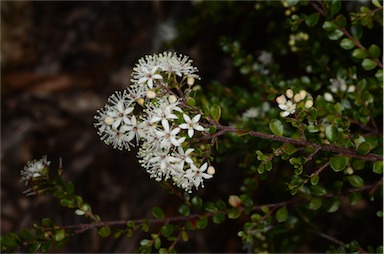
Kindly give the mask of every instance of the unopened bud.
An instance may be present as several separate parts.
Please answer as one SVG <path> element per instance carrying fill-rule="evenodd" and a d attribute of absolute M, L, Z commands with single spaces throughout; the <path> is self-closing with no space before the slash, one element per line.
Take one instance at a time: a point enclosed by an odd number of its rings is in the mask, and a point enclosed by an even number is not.
<path fill-rule="evenodd" d="M 207 173 L 211 175 L 215 174 L 215 168 L 213 166 L 209 166 L 207 170 Z"/>
<path fill-rule="evenodd" d="M 286 92 L 286 96 L 289 98 L 291 98 L 295 95 L 294 94 L 292 89 L 288 89 Z"/>
<path fill-rule="evenodd" d="M 156 93 L 154 91 L 150 90 L 148 90 L 146 94 L 146 97 L 150 99 L 152 99 L 156 97 Z"/>
<path fill-rule="evenodd" d="M 168 100 L 171 104 L 175 103 L 177 101 L 177 97 L 174 95 L 169 95 Z"/>
<path fill-rule="evenodd" d="M 307 100 L 304 105 L 304 106 L 306 109 L 310 109 L 313 105 L 313 100 Z"/>
<path fill-rule="evenodd" d="M 285 104 L 287 101 L 285 96 L 283 95 L 280 96 L 276 98 L 276 102 L 279 104 Z"/>
<path fill-rule="evenodd" d="M 140 98 L 136 99 L 136 101 L 139 105 L 143 106 L 144 104 L 144 99 L 143 98 Z"/>
<path fill-rule="evenodd" d="M 302 98 L 300 94 L 298 93 L 299 94 L 295 94 L 293 98 L 294 102 L 298 103 L 299 102 L 303 99 Z"/>
<path fill-rule="evenodd" d="M 235 207 L 240 207 L 242 202 L 241 202 L 240 198 L 236 195 L 230 195 L 228 201 L 231 206 L 237 208 Z"/>
<path fill-rule="evenodd" d="M 299 93 L 301 97 L 302 101 L 307 95 L 307 92 L 305 90 L 301 90 Z"/>
<path fill-rule="evenodd" d="M 114 119 L 112 117 L 108 116 L 104 119 L 104 122 L 108 125 L 112 125 L 114 121 Z"/>
<path fill-rule="evenodd" d="M 192 76 L 189 76 L 187 79 L 187 83 L 190 87 L 191 86 L 194 84 L 195 80 L 196 79 Z"/>
<path fill-rule="evenodd" d="M 324 92 L 324 97 L 326 101 L 330 102 L 333 101 L 333 97 L 331 93 L 327 92 L 325 94 Z"/>

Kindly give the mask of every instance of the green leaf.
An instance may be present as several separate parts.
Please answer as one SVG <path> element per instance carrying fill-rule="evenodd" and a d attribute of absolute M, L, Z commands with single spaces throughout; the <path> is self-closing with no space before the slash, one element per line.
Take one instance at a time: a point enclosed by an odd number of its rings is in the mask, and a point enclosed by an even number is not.
<path fill-rule="evenodd" d="M 66 233 L 64 229 L 60 229 L 62 230 L 57 230 L 55 233 L 54 238 L 56 242 L 62 241 L 65 237 L 65 233 Z"/>
<path fill-rule="evenodd" d="M 219 224 L 223 222 L 224 221 L 226 216 L 224 215 L 226 214 L 220 213 L 219 214 L 215 214 L 213 217 L 213 221 L 215 224 Z"/>
<path fill-rule="evenodd" d="M 288 5 L 288 6 L 292 6 L 296 5 L 299 1 L 300 0 L 286 0 L 286 1 Z"/>
<path fill-rule="evenodd" d="M 368 56 L 369 55 L 373 58 L 379 58 L 381 53 L 381 51 L 379 47 L 377 45 L 373 44 L 369 47 L 369 48 L 367 52 L 368 52 Z"/>
<path fill-rule="evenodd" d="M 340 0 L 332 0 L 330 7 L 331 13 L 332 17 L 333 16 L 339 12 L 341 7 L 341 3 Z"/>
<path fill-rule="evenodd" d="M 338 30 L 331 31 L 333 32 L 328 33 L 328 38 L 331 40 L 337 40 L 341 38 L 343 36 L 343 32 L 337 29 Z"/>
<path fill-rule="evenodd" d="M 187 242 L 185 241 L 188 241 L 189 238 L 187 232 L 183 230 L 181 233 L 181 239 L 182 237 L 183 241 Z"/>
<path fill-rule="evenodd" d="M 309 209 L 311 210 L 315 210 L 319 209 L 322 205 L 322 199 L 320 198 L 312 198 L 309 204 Z"/>
<path fill-rule="evenodd" d="M 226 209 L 226 203 L 222 200 L 218 200 L 216 203 L 216 207 L 220 210 L 222 210 L 222 211 Z"/>
<path fill-rule="evenodd" d="M 295 146 L 291 144 L 285 143 L 281 148 L 283 152 L 287 154 L 287 155 L 291 155 L 295 153 L 297 150 Z"/>
<path fill-rule="evenodd" d="M 364 142 L 360 143 L 357 149 L 357 153 L 361 155 L 363 155 L 368 154 L 371 150 L 371 145 L 367 142 Z"/>
<path fill-rule="evenodd" d="M 111 229 L 107 226 L 105 226 L 101 227 L 98 231 L 98 235 L 103 238 L 104 238 L 108 237 L 111 233 Z"/>
<path fill-rule="evenodd" d="M 382 82 L 383 80 L 383 71 L 384 70 L 380 69 L 376 72 L 375 76 L 378 80 Z"/>
<path fill-rule="evenodd" d="M 372 4 L 376 7 L 379 8 L 383 7 L 382 6 L 379 1 L 380 0 L 372 0 Z"/>
<path fill-rule="evenodd" d="M 178 210 L 180 214 L 184 216 L 188 216 L 190 214 L 190 210 L 189 206 L 188 206 L 184 204 L 183 204 L 179 206 Z"/>
<path fill-rule="evenodd" d="M 152 210 L 152 214 L 155 218 L 160 219 L 164 217 L 164 214 L 161 208 L 157 207 L 153 207 Z"/>
<path fill-rule="evenodd" d="M 38 242 L 31 244 L 28 248 L 28 252 L 33 253 L 35 253 L 40 248 L 41 244 L 40 242 Z"/>
<path fill-rule="evenodd" d="M 340 41 L 340 46 L 344 49 L 349 50 L 354 48 L 355 46 L 356 45 L 352 42 L 353 41 L 347 38 L 345 38 Z"/>
<path fill-rule="evenodd" d="M 228 213 L 228 218 L 231 219 L 237 219 L 241 214 L 241 210 L 237 208 L 233 208 L 229 210 Z"/>
<path fill-rule="evenodd" d="M 352 57 L 356 58 L 357 59 L 363 59 L 368 56 L 367 55 L 367 54 L 365 50 L 358 48 L 356 48 L 352 53 Z"/>
<path fill-rule="evenodd" d="M 319 13 L 315 13 L 310 15 L 305 19 L 305 23 L 310 27 L 313 27 L 314 26 L 318 23 L 319 17 Z"/>
<path fill-rule="evenodd" d="M 361 64 L 364 69 L 366 70 L 370 70 L 374 69 L 377 65 L 378 64 L 374 61 L 368 58 L 365 58 L 362 62 Z"/>
<path fill-rule="evenodd" d="M 217 122 L 218 122 L 221 116 L 221 107 L 219 105 L 215 104 L 210 108 L 210 116 Z"/>
<path fill-rule="evenodd" d="M 174 225 L 170 224 L 166 224 L 162 226 L 160 231 L 163 236 L 167 237 L 171 235 L 174 231 Z"/>
<path fill-rule="evenodd" d="M 32 233 L 27 229 L 23 229 L 20 233 L 20 237 L 23 239 L 27 240 L 31 240 L 35 238 L 34 237 Z"/>
<path fill-rule="evenodd" d="M 330 21 L 325 21 L 323 24 L 322 28 L 326 31 L 329 32 L 331 32 L 337 29 L 337 27 L 335 23 Z"/>
<path fill-rule="evenodd" d="M 204 209 L 209 212 L 216 212 L 217 210 L 217 208 L 214 203 L 210 202 L 206 202 L 204 205 Z"/>
<path fill-rule="evenodd" d="M 347 165 L 348 162 L 348 158 L 346 157 L 339 156 L 335 156 L 331 158 L 330 163 L 331 168 L 336 172 L 338 172 L 344 170 Z"/>
<path fill-rule="evenodd" d="M 373 165 L 373 172 L 380 174 L 384 173 L 383 172 L 383 161 L 376 161 Z"/>
<path fill-rule="evenodd" d="M 315 186 L 311 186 L 311 190 L 312 194 L 318 196 L 322 196 L 327 194 L 327 190 L 322 186 L 318 185 L 313 185 Z"/>
<path fill-rule="evenodd" d="M 354 175 L 352 175 L 347 177 L 348 182 L 354 187 L 358 188 L 364 186 L 364 181 L 360 176 Z"/>
<path fill-rule="evenodd" d="M 317 185 L 319 181 L 320 177 L 317 175 L 315 175 L 311 177 L 310 180 L 310 181 L 312 185 Z"/>
<path fill-rule="evenodd" d="M 329 201 L 331 202 L 328 209 L 327 210 L 328 213 L 332 213 L 337 211 L 338 210 L 340 206 L 340 202 L 339 198 L 334 198 Z"/>
<path fill-rule="evenodd" d="M 272 119 L 270 122 L 269 126 L 271 131 L 272 131 L 272 133 L 278 136 L 283 136 L 284 128 L 284 127 L 280 120 L 276 119 Z"/>
<path fill-rule="evenodd" d="M 194 98 L 190 97 L 187 99 L 187 104 L 192 107 L 195 107 L 196 103 Z"/>
<path fill-rule="evenodd" d="M 327 126 L 325 130 L 325 135 L 328 140 L 332 143 L 333 143 L 337 140 L 339 132 L 338 133 L 338 128 L 332 124 L 332 125 Z"/>
<path fill-rule="evenodd" d="M 204 217 L 205 218 L 198 219 L 196 223 L 196 227 L 199 229 L 201 229 L 205 228 L 208 224 L 208 218 Z"/>
<path fill-rule="evenodd" d="M 203 203 L 202 199 L 200 197 L 196 196 L 194 197 L 193 197 L 191 201 L 193 208 L 197 209 L 197 210 L 201 208 Z"/>
<path fill-rule="evenodd" d="M 276 216 L 277 221 L 280 223 L 286 221 L 288 217 L 288 212 L 286 208 L 287 207 L 282 207 L 278 209 L 275 216 Z"/>
<path fill-rule="evenodd" d="M 66 185 L 66 190 L 68 194 L 73 194 L 74 192 L 74 186 L 72 182 L 68 182 Z"/>
<path fill-rule="evenodd" d="M 154 240 L 154 247 L 155 249 L 159 249 L 161 246 L 161 239 L 158 237 L 157 236 Z"/>

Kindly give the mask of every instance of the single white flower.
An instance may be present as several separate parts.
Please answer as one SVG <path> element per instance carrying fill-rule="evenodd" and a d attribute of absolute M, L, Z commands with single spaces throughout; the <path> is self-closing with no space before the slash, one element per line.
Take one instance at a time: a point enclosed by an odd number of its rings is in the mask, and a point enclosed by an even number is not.
<path fill-rule="evenodd" d="M 156 72 L 159 68 L 159 66 L 154 66 L 150 72 L 147 67 L 143 66 L 142 68 L 143 74 L 144 72 L 144 77 L 140 78 L 138 81 L 139 84 L 146 83 L 151 90 L 153 88 L 154 80 L 160 80 L 164 78 L 159 74 L 156 74 Z"/>
<path fill-rule="evenodd" d="M 204 131 L 204 127 L 198 124 L 199 119 L 200 121 L 201 114 L 199 114 L 195 116 L 191 119 L 188 115 L 184 114 L 183 113 L 183 117 L 185 121 L 185 123 L 179 125 L 180 128 L 183 129 L 188 129 L 188 135 L 191 139 L 194 134 L 194 130 L 200 131 Z"/>
<path fill-rule="evenodd" d="M 295 104 L 291 101 L 289 100 L 288 102 L 287 100 L 285 104 L 278 104 L 278 107 L 282 110 L 284 111 L 279 114 L 283 117 L 285 117 L 291 114 L 294 114 L 296 110 L 296 104 Z"/>
<path fill-rule="evenodd" d="M 167 120 L 163 119 L 162 122 L 163 130 L 155 130 L 155 132 L 156 136 L 160 139 L 160 143 L 161 143 L 163 147 L 167 147 L 171 144 L 177 147 L 181 145 L 181 143 L 183 143 L 185 139 L 185 137 L 177 139 L 177 135 L 180 131 L 180 128 L 177 128 L 171 129 Z"/>
<path fill-rule="evenodd" d="M 24 166 L 23 171 L 22 169 L 20 173 L 21 175 L 21 181 L 24 181 L 26 186 L 28 183 L 28 181 L 33 180 L 37 178 L 46 176 L 48 173 L 48 166 L 50 165 L 50 161 L 47 161 L 47 157 L 43 155 L 42 159 L 27 162 L 26 166 Z"/>
<path fill-rule="evenodd" d="M 191 166 L 186 172 L 187 176 L 190 177 L 191 181 L 195 187 L 197 189 L 200 185 L 203 187 L 204 187 L 203 180 L 205 179 L 209 179 L 213 177 L 212 175 L 205 173 L 205 170 L 206 172 L 208 165 L 206 161 L 200 168 L 198 168 L 193 164 L 189 165 Z"/>
<path fill-rule="evenodd" d="M 123 101 L 119 101 L 114 107 L 109 105 L 107 113 L 108 117 L 110 117 L 114 119 L 112 126 L 114 129 L 118 129 L 118 128 L 122 123 L 127 124 L 129 123 L 129 119 L 128 115 L 135 109 L 132 107 L 126 107 L 126 106 Z"/>

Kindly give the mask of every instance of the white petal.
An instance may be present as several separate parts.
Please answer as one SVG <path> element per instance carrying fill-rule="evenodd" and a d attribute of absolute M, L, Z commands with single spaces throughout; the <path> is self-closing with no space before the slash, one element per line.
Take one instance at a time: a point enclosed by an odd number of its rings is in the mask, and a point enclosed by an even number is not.
<path fill-rule="evenodd" d="M 144 78 L 140 78 L 138 81 L 138 85 L 139 84 L 145 83 L 148 79 L 148 77 L 142 77 Z"/>
<path fill-rule="evenodd" d="M 192 122 L 196 123 L 200 120 L 201 114 L 197 114 L 199 115 L 194 116 L 192 120 Z"/>
<path fill-rule="evenodd" d="M 185 114 L 183 114 L 183 117 L 186 123 L 192 122 L 191 121 L 191 120 L 189 116 Z"/>
<path fill-rule="evenodd" d="M 188 131 L 188 135 L 191 139 L 194 133 L 194 131 L 191 127 Z"/>

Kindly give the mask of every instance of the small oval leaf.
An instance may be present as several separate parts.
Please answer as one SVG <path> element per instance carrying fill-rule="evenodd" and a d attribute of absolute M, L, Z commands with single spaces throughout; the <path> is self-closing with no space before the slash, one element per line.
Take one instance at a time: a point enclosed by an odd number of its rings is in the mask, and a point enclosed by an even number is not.
<path fill-rule="evenodd" d="M 283 136 L 284 128 L 284 127 L 280 120 L 276 119 L 272 119 L 270 122 L 269 126 L 271 131 L 272 131 L 272 133 L 278 136 Z"/>

